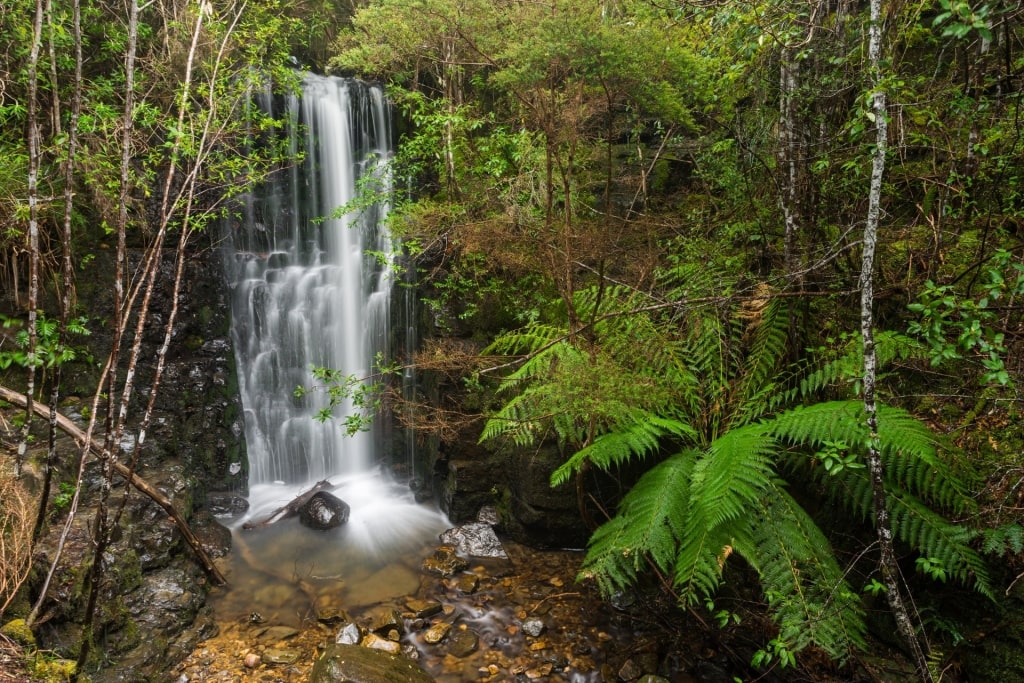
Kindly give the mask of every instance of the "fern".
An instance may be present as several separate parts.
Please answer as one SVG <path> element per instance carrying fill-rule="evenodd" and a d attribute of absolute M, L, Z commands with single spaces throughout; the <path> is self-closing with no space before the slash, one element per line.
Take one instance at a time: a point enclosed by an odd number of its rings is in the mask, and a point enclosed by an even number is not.
<path fill-rule="evenodd" d="M 749 350 L 744 357 L 732 401 L 735 406 L 730 421 L 730 427 L 738 427 L 751 422 L 764 415 L 775 407 L 779 394 L 772 378 L 778 374 L 787 350 L 789 308 L 779 299 L 771 299 L 752 315 L 756 317 L 749 322 L 746 334 L 750 337 Z"/>
<path fill-rule="evenodd" d="M 895 535 L 905 543 L 916 550 L 921 556 L 941 563 L 948 574 L 966 584 L 970 583 L 975 591 L 991 599 L 995 599 L 988 574 L 988 569 L 983 559 L 968 543 L 972 534 L 966 528 L 953 524 L 912 496 L 898 491 L 888 491 L 891 524 Z"/>
<path fill-rule="evenodd" d="M 691 440 L 696 436 L 693 430 L 688 424 L 646 413 L 635 416 L 629 425 L 599 436 L 589 445 L 579 450 L 551 475 L 551 486 L 557 486 L 568 480 L 585 462 L 589 462 L 599 469 L 606 470 L 628 460 L 632 457 L 642 457 L 655 452 L 659 449 L 663 437 L 670 435 Z"/>
<path fill-rule="evenodd" d="M 866 470 L 849 467 L 830 474 L 814 454 L 844 443 L 850 455 L 865 452 L 868 434 L 860 401 L 841 400 L 787 408 L 824 391 L 856 392 L 862 358 L 859 339 L 853 338 L 831 361 L 811 371 L 785 366 L 788 321 L 786 304 L 767 295 L 742 307 L 722 299 L 720 305 L 674 309 L 670 323 L 651 314 L 629 313 L 649 303 L 642 292 L 610 284 L 577 291 L 574 305 L 589 329 L 572 337 L 565 328 L 536 324 L 503 336 L 488 348 L 491 353 L 523 356 L 522 362 L 497 387 L 506 403 L 487 421 L 480 440 L 504 438 L 524 447 L 552 434 L 573 453 L 551 476 L 552 485 L 563 484 L 586 464 L 606 470 L 632 460 L 652 459 L 670 447 L 675 454 L 651 466 L 621 500 L 615 515 L 592 534 L 580 576 L 595 578 L 605 595 L 630 588 L 649 568 L 670 579 L 681 601 L 692 605 L 715 595 L 730 555 L 740 555 L 757 571 L 781 640 L 790 652 L 817 645 L 838 661 L 864 642 L 863 611 L 823 533 L 786 488 L 781 472 L 805 475 L 854 516 L 872 523 L 873 496 Z M 984 560 L 970 545 L 970 534 L 931 508 L 962 511 L 972 507 L 964 472 L 953 471 L 943 457 L 947 445 L 905 410 L 880 405 L 878 412 L 879 435 L 892 528 L 900 541 L 985 595 L 992 596 Z M 711 296 L 732 286 L 711 269 L 683 265 L 662 274 L 670 295 L 683 299 Z M 877 347 L 880 364 L 921 354 L 920 345 L 898 334 L 878 334 Z M 1018 529 L 984 539 L 992 550 L 1024 546 L 1024 531 Z"/>
<path fill-rule="evenodd" d="M 831 361 L 822 365 L 802 378 L 797 386 L 786 393 L 787 401 L 819 395 L 825 389 L 839 387 L 852 387 L 855 394 L 859 393 L 859 385 L 863 368 L 863 350 L 860 336 L 854 336 L 837 357 Z M 882 369 L 887 367 L 897 360 L 904 360 L 910 358 L 927 358 L 927 350 L 921 343 L 907 336 L 891 331 L 880 331 L 875 336 L 875 348 L 877 368 Z"/>
<path fill-rule="evenodd" d="M 944 507 L 962 509 L 971 505 L 965 485 L 940 458 L 938 449 L 941 443 L 925 425 L 902 409 L 878 405 L 878 434 L 882 449 L 881 453 L 888 482 Z M 802 444 L 814 449 L 820 448 L 827 442 L 844 442 L 858 449 L 864 442 L 867 432 L 862 420 L 863 406 L 859 401 L 835 401 L 793 408 L 775 417 L 766 423 L 772 434 L 790 444 Z"/>
<path fill-rule="evenodd" d="M 1024 528 L 1017 524 L 1009 524 L 982 531 L 982 549 L 986 554 L 1007 555 L 1017 555 L 1024 552 Z"/>
<path fill-rule="evenodd" d="M 610 585 L 620 588 L 626 585 L 627 579 L 644 566 L 647 557 L 651 558 L 660 571 L 669 572 L 673 563 L 676 545 L 683 534 L 682 522 L 689 504 L 689 482 L 697 452 L 690 449 L 673 456 L 648 471 L 627 494 L 620 506 L 619 514 L 596 531 L 591 539 L 583 569 L 584 573 L 600 577 Z"/>
<path fill-rule="evenodd" d="M 760 502 L 753 527 L 752 547 L 737 546 L 737 550 L 757 570 L 774 619 L 780 626 L 779 636 L 791 651 L 798 651 L 810 645 L 821 647 L 834 659 L 842 661 L 852 649 L 864 646 L 864 630 L 863 614 L 858 597 L 846 582 L 833 553 L 823 551 L 829 547 L 827 539 L 803 508 L 789 495 L 779 481 L 774 481 Z"/>
<path fill-rule="evenodd" d="M 693 466 L 689 488 L 689 498 L 684 520 L 668 520 L 671 527 L 684 529 L 676 559 L 675 581 L 683 600 L 692 601 L 712 595 L 718 584 L 727 549 L 746 536 L 750 510 L 756 505 L 773 475 L 771 464 L 772 442 L 758 427 L 730 431 L 703 451 Z"/>

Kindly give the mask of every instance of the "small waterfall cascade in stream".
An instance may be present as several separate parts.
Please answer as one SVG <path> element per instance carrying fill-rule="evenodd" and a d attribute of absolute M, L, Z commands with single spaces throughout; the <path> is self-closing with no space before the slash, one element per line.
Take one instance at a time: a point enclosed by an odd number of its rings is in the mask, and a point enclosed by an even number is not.
<path fill-rule="evenodd" d="M 388 428 L 375 419 L 368 430 L 348 435 L 344 418 L 358 409 L 346 400 L 329 420 L 315 419 L 328 400 L 321 389 L 296 397 L 295 388 L 318 386 L 312 367 L 325 367 L 359 379 L 371 376 L 377 355 L 389 356 L 393 344 L 408 346 L 414 332 L 411 322 L 392 323 L 408 305 L 404 290 L 391 301 L 395 283 L 392 241 L 384 224 L 388 207 L 383 201 L 343 212 L 359 199 L 361 180 L 378 190 L 388 188 L 387 164 L 392 152 L 391 111 L 381 88 L 349 79 L 306 75 L 299 96 L 261 98 L 259 105 L 284 117 L 287 122 L 280 141 L 303 161 L 273 174 L 262 187 L 241 199 L 239 217 L 226 227 L 225 259 L 232 300 L 232 325 L 249 467 L 249 514 L 244 521 L 259 521 L 320 480 L 329 480 L 351 508 L 349 522 L 328 532 L 310 531 L 291 520 L 245 534 L 246 554 L 261 563 L 282 563 L 281 571 L 261 566 L 263 574 L 302 573 L 285 565 L 299 561 L 365 573 L 369 569 L 351 564 L 358 561 L 383 563 L 435 539 L 447 520 L 435 509 L 417 504 L 407 486 L 392 482 L 379 465 Z"/>

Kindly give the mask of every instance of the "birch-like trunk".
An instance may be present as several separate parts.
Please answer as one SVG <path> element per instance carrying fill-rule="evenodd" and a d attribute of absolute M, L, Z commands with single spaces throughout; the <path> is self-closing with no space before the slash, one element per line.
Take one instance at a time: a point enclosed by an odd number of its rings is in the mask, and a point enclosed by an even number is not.
<path fill-rule="evenodd" d="M 862 267 L 860 278 L 861 302 L 861 331 L 863 339 L 863 402 L 869 434 L 868 465 L 872 489 L 876 532 L 880 550 L 879 568 L 886 590 L 887 599 L 899 633 L 914 663 L 917 675 L 925 683 L 933 681 L 924 652 L 915 632 L 913 621 L 902 596 L 902 582 L 893 543 L 893 536 L 888 509 L 878 431 L 876 395 L 876 354 L 873 333 L 873 269 L 880 213 L 881 191 L 884 174 L 887 143 L 886 94 L 880 71 L 881 53 L 881 0 L 871 0 L 869 32 L 869 65 L 872 86 L 871 111 L 876 128 L 876 139 L 872 162 L 868 208 L 864 231 Z"/>
<path fill-rule="evenodd" d="M 39 251 L 39 217 L 38 178 L 41 166 L 41 155 L 40 132 L 38 122 L 38 65 L 41 48 L 44 7 L 42 0 L 37 0 L 33 28 L 33 35 L 28 64 L 27 126 L 26 133 L 29 154 L 27 188 L 29 212 L 28 237 L 29 260 L 28 321 L 28 344 L 26 394 L 29 401 L 20 435 L 14 466 L 15 479 L 20 477 L 23 463 L 26 456 L 33 413 L 31 404 L 34 399 L 37 356 L 37 311 L 40 256 Z"/>
<path fill-rule="evenodd" d="M 83 62 L 80 0 L 72 0 L 72 46 L 75 62 L 71 100 L 71 107 L 67 133 L 67 156 L 64 166 L 64 208 L 61 238 L 62 265 L 61 270 L 61 298 L 57 353 L 58 357 L 62 357 L 66 348 L 68 337 L 68 322 L 72 306 L 72 294 L 74 287 L 74 270 L 72 260 L 72 225 L 74 201 L 74 180 L 76 156 L 78 147 L 78 132 L 82 101 L 83 79 L 82 66 Z M 33 537 L 38 540 L 43 530 L 49 494 L 52 484 L 52 475 L 57 459 L 56 445 L 58 429 L 56 417 L 60 394 L 63 362 L 57 362 L 54 366 L 49 404 L 50 410 L 48 448 Z M 59 111 L 54 111 L 54 119 L 60 119 Z M 54 109 L 60 109 L 55 100 Z M 57 70 L 54 62 L 51 69 Z"/>
<path fill-rule="evenodd" d="M 80 650 L 73 681 L 80 681 L 80 672 L 85 670 L 93 637 L 93 625 L 103 568 L 103 559 L 109 540 L 108 502 L 119 447 L 114 428 L 114 400 L 121 343 L 125 331 L 127 316 L 124 293 L 127 253 L 128 206 L 132 184 L 133 126 L 135 107 L 135 95 L 134 91 L 140 8 L 138 0 L 130 0 L 128 4 L 127 35 L 125 61 L 125 100 L 122 121 L 122 140 L 117 229 L 117 245 L 114 290 L 114 332 L 111 351 L 105 371 L 106 382 L 101 381 L 97 388 L 87 434 L 86 444 L 91 440 L 96 421 L 95 408 L 105 383 L 107 390 L 107 408 L 105 422 L 105 439 L 101 457 L 103 473 L 92 532 L 93 558 L 88 575 L 88 598 L 85 610 Z M 86 445 L 81 456 L 82 463 L 86 460 L 88 449 Z M 81 487 L 79 478 L 75 499 Z"/>

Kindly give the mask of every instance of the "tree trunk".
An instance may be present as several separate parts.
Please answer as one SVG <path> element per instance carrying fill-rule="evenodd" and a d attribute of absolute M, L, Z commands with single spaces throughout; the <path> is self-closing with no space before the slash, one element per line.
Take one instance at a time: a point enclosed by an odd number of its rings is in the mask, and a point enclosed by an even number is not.
<path fill-rule="evenodd" d="M 918 677 L 925 683 L 933 682 L 924 652 L 916 635 L 913 621 L 901 594 L 902 589 L 889 516 L 878 432 L 875 392 L 876 376 L 876 355 L 873 334 L 873 266 L 880 212 L 880 202 L 887 146 L 886 94 L 882 84 L 880 69 L 881 35 L 881 0 L 871 0 L 869 34 L 869 66 L 872 78 L 872 112 L 876 129 L 876 140 L 872 166 L 867 217 L 864 230 L 862 267 L 860 278 L 861 300 L 861 331 L 863 339 L 863 400 L 869 434 L 868 463 L 872 489 L 876 531 L 880 550 L 879 569 L 885 586 L 889 605 L 896 622 L 897 629 L 914 663 Z"/>
<path fill-rule="evenodd" d="M 39 222 L 38 187 L 41 158 L 40 130 L 38 124 L 38 64 L 41 47 L 44 6 L 42 0 L 37 0 L 33 26 L 33 35 L 28 64 L 27 126 L 26 133 L 28 148 L 28 176 L 27 183 L 29 214 L 28 229 L 29 270 L 28 311 L 28 344 L 26 392 L 28 403 L 18 445 L 14 466 L 15 478 L 19 477 L 27 450 L 33 413 L 32 406 L 35 391 L 37 340 L 37 319 L 39 268 Z"/>
<path fill-rule="evenodd" d="M 63 356 L 67 343 L 68 320 L 71 313 L 74 283 L 74 270 L 72 260 L 72 226 L 74 194 L 74 177 L 78 140 L 78 127 L 81 110 L 82 94 L 82 66 L 83 62 L 80 0 L 72 0 L 72 36 L 75 64 L 70 116 L 67 136 L 67 157 L 65 162 L 63 231 L 61 235 L 62 273 L 61 301 L 57 353 L 58 357 Z M 57 362 L 54 366 L 50 399 L 50 412 L 47 456 L 45 464 L 43 485 L 40 496 L 33 538 L 38 539 L 42 532 L 52 481 L 52 473 L 56 463 L 57 409 L 59 402 L 62 371 L 62 362 Z M 60 116 L 55 111 L 55 119 Z"/>

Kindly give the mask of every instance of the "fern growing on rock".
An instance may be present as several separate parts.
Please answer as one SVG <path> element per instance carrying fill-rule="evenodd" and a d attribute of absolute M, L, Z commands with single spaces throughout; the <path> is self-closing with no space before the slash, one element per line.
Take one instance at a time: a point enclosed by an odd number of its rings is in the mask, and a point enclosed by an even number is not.
<path fill-rule="evenodd" d="M 708 295 L 721 285 L 713 273 L 691 269 L 675 272 L 664 301 L 700 301 L 702 305 L 664 305 L 624 288 L 593 289 L 579 294 L 580 319 L 589 321 L 586 331 L 534 325 L 498 339 L 489 350 L 494 353 L 524 355 L 524 362 L 502 380 L 499 391 L 506 401 L 486 424 L 481 440 L 508 438 L 522 447 L 544 438 L 557 438 L 572 453 L 551 478 L 557 486 L 590 467 L 609 470 L 626 461 L 644 459 L 648 469 L 622 499 L 614 515 L 593 532 L 582 571 L 609 595 L 632 587 L 653 569 L 668 578 L 681 603 L 698 604 L 715 596 L 730 556 L 740 556 L 755 570 L 778 630 L 777 643 L 790 654 L 814 645 L 840 661 L 865 642 L 862 605 L 821 528 L 788 489 L 812 482 L 850 514 L 870 523 L 871 491 L 861 462 L 866 434 L 860 401 L 841 400 L 804 404 L 825 391 L 855 394 L 856 347 L 804 372 L 786 364 L 788 313 L 785 303 L 762 287 L 740 303 Z M 939 513 L 971 506 L 966 485 L 941 457 L 943 445 L 929 429 L 903 410 L 883 406 L 878 417 L 894 532 L 903 543 L 984 595 L 992 595 L 984 562 L 968 543 L 969 533 Z M 878 336 L 882 359 L 915 354 L 914 343 L 897 335 Z"/>

